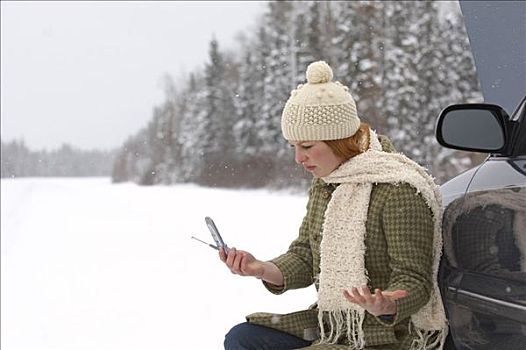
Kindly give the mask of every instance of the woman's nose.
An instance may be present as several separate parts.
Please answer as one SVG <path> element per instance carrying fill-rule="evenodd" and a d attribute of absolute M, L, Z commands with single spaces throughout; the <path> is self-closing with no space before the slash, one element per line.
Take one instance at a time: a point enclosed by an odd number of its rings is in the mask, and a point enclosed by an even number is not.
<path fill-rule="evenodd" d="M 306 158 L 305 154 L 299 149 L 297 147 L 295 150 L 295 160 L 297 164 L 301 164 L 305 162 Z"/>

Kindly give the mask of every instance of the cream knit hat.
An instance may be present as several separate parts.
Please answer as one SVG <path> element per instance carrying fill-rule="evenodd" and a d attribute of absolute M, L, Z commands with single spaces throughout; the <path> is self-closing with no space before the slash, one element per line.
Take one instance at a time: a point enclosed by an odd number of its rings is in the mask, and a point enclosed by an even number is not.
<path fill-rule="evenodd" d="M 281 124 L 283 135 L 288 141 L 313 141 L 343 139 L 354 135 L 360 126 L 360 120 L 357 115 L 355 102 L 348 91 L 348 87 L 344 86 L 339 82 L 332 82 L 333 74 L 331 67 L 325 61 L 318 61 L 310 64 L 306 71 L 307 83 L 298 85 L 297 89 L 293 90 L 283 110 Z"/>

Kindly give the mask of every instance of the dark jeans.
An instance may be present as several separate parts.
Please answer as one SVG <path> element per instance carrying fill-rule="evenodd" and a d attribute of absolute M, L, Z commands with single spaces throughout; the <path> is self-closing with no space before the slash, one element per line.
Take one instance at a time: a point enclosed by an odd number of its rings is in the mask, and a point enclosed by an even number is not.
<path fill-rule="evenodd" d="M 224 346 L 226 350 L 284 350 L 297 349 L 311 345 L 311 342 L 302 339 L 297 337 L 274 329 L 245 322 L 237 325 L 231 329 L 225 337 Z"/>

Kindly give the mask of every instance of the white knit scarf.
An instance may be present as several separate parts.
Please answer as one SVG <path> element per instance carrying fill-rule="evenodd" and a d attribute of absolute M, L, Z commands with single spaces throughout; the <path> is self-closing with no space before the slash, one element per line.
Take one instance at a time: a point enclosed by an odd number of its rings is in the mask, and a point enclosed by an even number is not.
<path fill-rule="evenodd" d="M 447 333 L 447 322 L 437 283 L 437 276 L 442 244 L 441 229 L 442 210 L 440 193 L 431 176 L 418 164 L 401 154 L 383 152 L 375 132 L 371 131 L 371 142 L 368 150 L 352 158 L 341 165 L 327 177 L 321 178 L 327 183 L 339 183 L 326 209 L 321 243 L 320 284 L 318 293 L 319 321 L 322 343 L 336 343 L 344 333 L 353 348 L 362 349 L 366 345 L 362 325 L 365 315 L 365 309 L 346 300 L 343 295 L 344 288 L 359 287 L 368 284 L 368 280 L 364 257 L 366 250 L 365 243 L 366 223 L 372 186 L 376 183 L 410 184 L 422 195 L 433 214 L 434 222 L 434 234 L 432 278 L 433 287 L 430 299 L 417 313 L 411 316 L 410 331 L 417 335 L 410 349 L 442 349 Z M 329 322 L 329 330 L 325 329 L 324 320 Z"/>

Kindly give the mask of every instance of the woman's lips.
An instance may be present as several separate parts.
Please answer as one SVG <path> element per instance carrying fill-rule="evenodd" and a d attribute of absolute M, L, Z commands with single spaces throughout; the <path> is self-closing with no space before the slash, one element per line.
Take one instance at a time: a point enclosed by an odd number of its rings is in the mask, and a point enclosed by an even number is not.
<path fill-rule="evenodd" d="M 307 171 L 311 172 L 317 167 L 315 166 L 304 166 L 304 167 Z"/>

